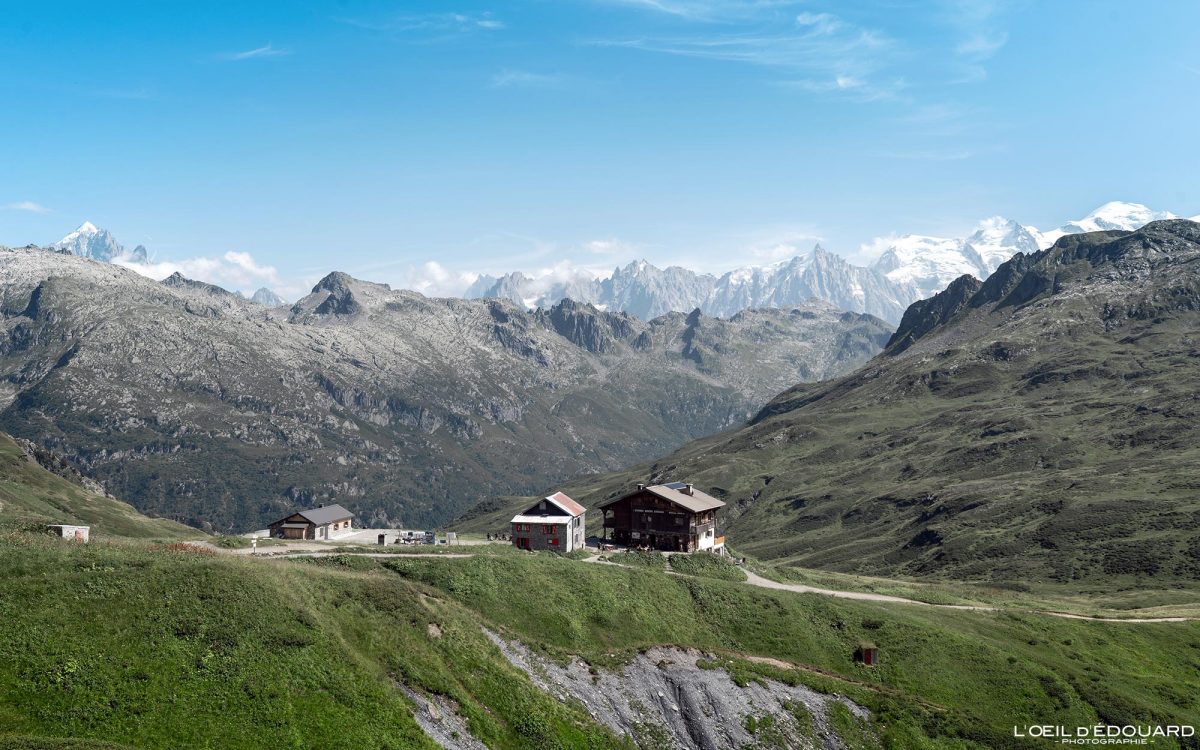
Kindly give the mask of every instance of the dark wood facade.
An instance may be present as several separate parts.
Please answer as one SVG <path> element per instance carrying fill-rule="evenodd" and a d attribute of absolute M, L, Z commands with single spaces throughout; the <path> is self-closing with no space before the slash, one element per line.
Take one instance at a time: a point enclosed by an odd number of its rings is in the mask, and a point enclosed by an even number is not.
<path fill-rule="evenodd" d="M 603 539 L 607 541 L 632 547 L 645 547 L 656 550 L 678 552 L 690 552 L 714 548 L 716 540 L 716 513 L 725 504 L 680 483 L 639 488 L 635 491 L 600 506 L 603 513 Z"/>

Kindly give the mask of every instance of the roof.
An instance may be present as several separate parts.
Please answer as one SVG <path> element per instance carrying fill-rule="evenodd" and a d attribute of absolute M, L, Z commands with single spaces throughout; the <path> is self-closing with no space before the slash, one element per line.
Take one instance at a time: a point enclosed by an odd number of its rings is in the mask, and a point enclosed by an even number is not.
<path fill-rule="evenodd" d="M 548 501 L 554 504 L 574 517 L 584 514 L 587 509 L 561 491 L 560 491 L 544 498 Z"/>
<path fill-rule="evenodd" d="M 551 524 L 555 525 L 562 524 L 567 524 L 572 518 L 565 516 L 548 516 L 519 514 L 513 517 L 511 523 L 540 524 Z"/>
<path fill-rule="evenodd" d="M 275 523 L 285 520 L 293 515 L 299 515 L 305 518 L 315 525 L 322 525 L 347 518 L 354 517 L 354 514 L 338 504 L 334 504 L 311 509 L 294 512 L 289 514 Z"/>
<path fill-rule="evenodd" d="M 689 496 L 685 491 L 688 484 L 679 482 L 647 486 L 642 490 L 636 490 L 604 503 L 600 504 L 601 508 L 607 507 L 644 490 L 693 512 L 699 512 L 716 509 L 727 505 L 722 501 L 718 500 L 703 492 L 694 488 Z"/>

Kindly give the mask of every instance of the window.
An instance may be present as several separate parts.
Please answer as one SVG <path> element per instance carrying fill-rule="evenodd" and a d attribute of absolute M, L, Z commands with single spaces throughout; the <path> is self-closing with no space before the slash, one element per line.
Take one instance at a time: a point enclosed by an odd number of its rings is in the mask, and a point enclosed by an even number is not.
<path fill-rule="evenodd" d="M 545 535 L 549 535 L 555 533 L 554 525 L 547 524 L 542 526 L 542 533 Z"/>
<path fill-rule="evenodd" d="M 553 538 L 549 543 L 553 546 L 558 546 L 560 542 L 561 541 L 557 538 Z"/>

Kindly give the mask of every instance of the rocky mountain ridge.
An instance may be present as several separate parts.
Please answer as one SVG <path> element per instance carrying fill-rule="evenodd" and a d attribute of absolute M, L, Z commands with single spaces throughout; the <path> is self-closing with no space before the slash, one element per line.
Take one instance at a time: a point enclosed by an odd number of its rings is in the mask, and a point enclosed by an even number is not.
<path fill-rule="evenodd" d="M 984 281 L 962 276 L 941 293 L 910 307 L 885 351 L 851 375 L 787 390 L 742 429 L 700 440 L 660 459 L 605 478 L 583 478 L 562 489 L 592 505 L 637 483 L 684 478 L 727 502 L 723 531 L 741 551 L 798 565 L 869 574 L 946 575 L 960 580 L 1047 581 L 1170 579 L 1200 580 L 1200 502 L 1195 478 L 1200 471 L 1200 367 L 1200 223 L 1166 219 L 1138 229 L 1063 236 L 1050 249 L 1015 256 Z M 480 524 L 503 509 L 497 506 L 474 514 Z"/>
<path fill-rule="evenodd" d="M 216 286 L 174 275 L 159 283 L 116 265 L 34 248 L 0 250 L 0 427 L 53 451 L 142 510 L 219 530 L 255 529 L 290 508 L 325 501 L 343 502 L 367 525 L 432 525 L 448 519 L 486 495 L 530 490 L 579 473 L 612 469 L 744 421 L 773 395 L 794 382 L 826 378 L 851 369 L 879 351 L 892 329 L 880 320 L 815 303 L 788 310 L 746 311 L 728 320 L 677 312 L 649 321 L 569 301 L 534 313 L 502 300 L 433 299 L 333 272 L 291 307 L 266 308 Z"/>

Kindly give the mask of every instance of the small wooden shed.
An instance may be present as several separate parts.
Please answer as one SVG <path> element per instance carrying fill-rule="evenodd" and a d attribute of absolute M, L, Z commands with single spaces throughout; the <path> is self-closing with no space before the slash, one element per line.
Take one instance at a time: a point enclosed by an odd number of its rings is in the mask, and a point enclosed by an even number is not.
<path fill-rule="evenodd" d="M 878 666 L 880 662 L 880 648 L 873 643 L 869 642 L 861 642 L 854 654 L 855 661 L 866 666 Z"/>
<path fill-rule="evenodd" d="M 89 541 L 90 527 L 82 525 L 59 524 L 47 525 L 53 534 L 62 538 L 85 543 Z"/>

